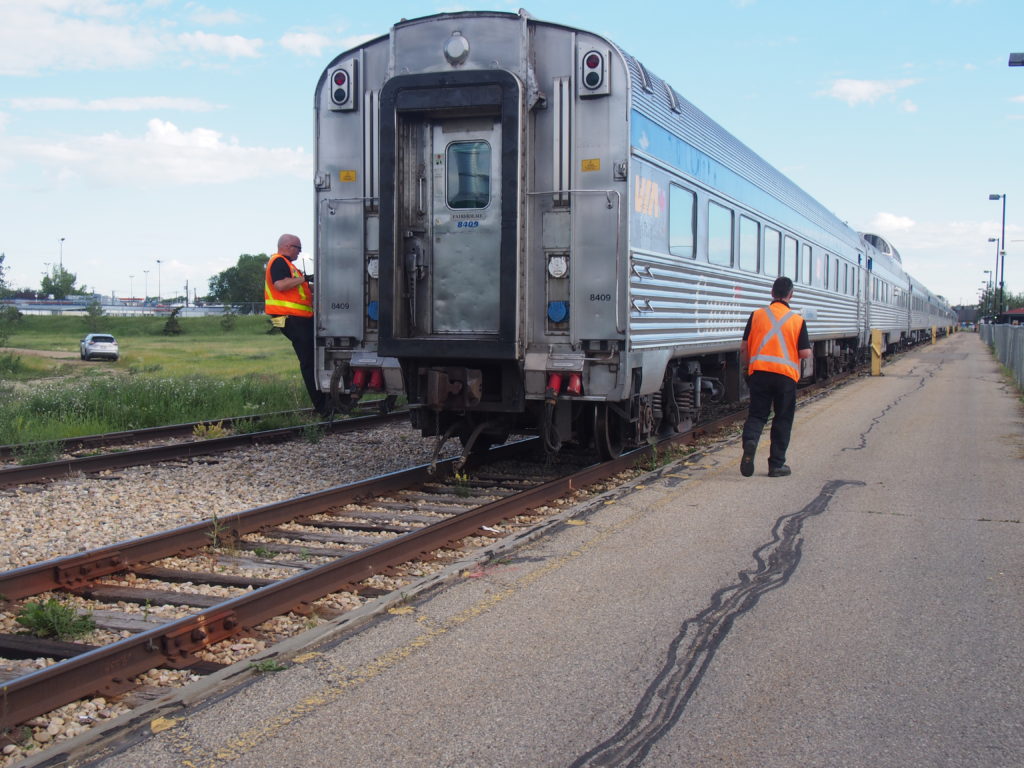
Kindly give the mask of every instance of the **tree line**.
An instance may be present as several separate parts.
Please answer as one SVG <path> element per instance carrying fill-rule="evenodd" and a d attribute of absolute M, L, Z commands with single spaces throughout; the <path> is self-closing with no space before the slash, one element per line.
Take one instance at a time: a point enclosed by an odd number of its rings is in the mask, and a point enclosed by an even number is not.
<path fill-rule="evenodd" d="M 241 254 L 235 265 L 209 278 L 207 296 L 201 298 L 207 302 L 230 303 L 261 303 L 264 298 L 264 275 L 269 256 L 265 254 Z M 8 284 L 4 262 L 7 254 L 0 253 L 0 298 L 15 298 L 32 299 L 52 297 L 60 301 L 71 296 L 89 296 L 94 294 L 83 285 L 78 285 L 78 276 L 60 265 L 54 265 L 50 271 L 43 276 L 38 290 L 25 287 L 13 287 Z"/>

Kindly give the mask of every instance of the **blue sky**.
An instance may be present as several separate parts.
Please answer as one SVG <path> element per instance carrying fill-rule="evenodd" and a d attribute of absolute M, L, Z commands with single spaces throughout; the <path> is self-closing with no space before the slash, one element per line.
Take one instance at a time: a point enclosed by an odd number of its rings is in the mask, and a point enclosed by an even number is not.
<path fill-rule="evenodd" d="M 988 194 L 1007 194 L 1007 290 L 1024 291 L 1024 68 L 1008 68 L 1008 53 L 1024 50 L 1024 4 L 1019 0 L 705 0 L 608 2 L 592 0 L 494 0 L 486 6 L 423 2 L 313 2 L 136 0 L 0 0 L 0 243 L 10 284 L 37 288 L 43 272 L 58 259 L 86 285 L 108 295 L 129 296 L 182 294 L 186 283 L 205 294 L 210 277 L 234 264 L 241 253 L 273 252 L 278 234 L 290 230 L 313 245 L 313 90 L 324 66 L 341 51 L 383 33 L 401 18 L 475 7 L 514 12 L 522 5 L 537 18 L 585 28 L 608 36 L 857 230 L 879 232 L 897 245 L 908 271 L 953 302 L 972 302 L 995 261 L 1002 209 Z"/>

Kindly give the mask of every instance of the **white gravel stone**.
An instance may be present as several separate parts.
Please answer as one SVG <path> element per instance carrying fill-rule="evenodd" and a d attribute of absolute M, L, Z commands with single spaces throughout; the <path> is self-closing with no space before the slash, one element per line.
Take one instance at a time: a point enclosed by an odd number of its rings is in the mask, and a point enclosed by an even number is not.
<path fill-rule="evenodd" d="M 183 462 L 128 468 L 40 485 L 26 485 L 0 490 L 0 518 L 6 522 L 0 531 L 0 571 L 11 569 L 236 512 L 430 461 L 434 438 L 422 438 L 405 422 L 363 431 L 326 436 L 317 443 L 299 440 L 273 445 L 247 448 Z"/>

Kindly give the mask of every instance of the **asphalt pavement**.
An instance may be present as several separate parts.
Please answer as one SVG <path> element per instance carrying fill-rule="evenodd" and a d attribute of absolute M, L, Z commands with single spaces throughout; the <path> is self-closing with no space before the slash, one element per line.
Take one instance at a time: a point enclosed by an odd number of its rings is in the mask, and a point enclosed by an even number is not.
<path fill-rule="evenodd" d="M 739 438 L 724 439 L 701 453 L 575 509 L 545 535 L 465 571 L 445 588 L 430 590 L 353 633 L 293 656 L 285 671 L 256 676 L 241 689 L 153 719 L 144 731 L 126 732 L 94 766 L 220 768 L 381 766 L 596 766 L 793 768 L 797 766 L 1018 768 L 1024 764 L 1024 657 L 1021 639 L 1024 584 L 1024 406 L 977 335 L 965 333 L 907 353 L 876 378 L 861 378 L 799 407 L 789 454 L 790 478 L 767 477 L 767 430 L 761 442 L 754 477 L 741 477 Z"/>

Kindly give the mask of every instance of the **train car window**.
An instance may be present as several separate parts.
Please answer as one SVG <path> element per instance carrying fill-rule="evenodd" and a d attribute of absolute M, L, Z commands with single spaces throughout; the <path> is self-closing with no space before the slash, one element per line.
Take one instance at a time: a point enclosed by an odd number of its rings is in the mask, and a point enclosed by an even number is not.
<path fill-rule="evenodd" d="M 447 200 L 449 207 L 457 209 L 474 209 L 485 208 L 489 202 L 490 177 L 491 173 L 491 147 L 486 141 L 454 142 L 447 147 Z"/>
<path fill-rule="evenodd" d="M 693 192 L 674 185 L 670 185 L 669 216 L 669 250 L 672 255 L 688 258 L 694 258 L 695 229 L 696 217 L 696 196 Z"/>
<path fill-rule="evenodd" d="M 813 283 L 813 272 L 812 247 L 805 243 L 802 247 L 801 266 L 802 266 L 806 275 L 805 282 L 809 285 Z"/>
<path fill-rule="evenodd" d="M 833 290 L 838 293 L 840 289 L 839 274 L 839 260 L 837 256 L 834 260 L 833 281 L 834 281 Z"/>
<path fill-rule="evenodd" d="M 713 264 L 728 266 L 732 266 L 733 234 L 733 211 L 709 200 L 708 211 L 708 261 Z"/>
<path fill-rule="evenodd" d="M 759 256 L 758 251 L 760 240 L 760 223 L 741 215 L 740 219 L 739 262 L 740 268 L 754 272 L 759 272 Z"/>
<path fill-rule="evenodd" d="M 764 252 L 765 274 L 769 276 L 779 276 L 781 237 L 779 232 L 769 227 L 765 227 L 765 239 Z"/>
<path fill-rule="evenodd" d="M 828 283 L 828 278 L 829 260 L 828 255 L 820 251 L 815 252 L 814 263 L 814 278 L 813 280 L 815 285 L 824 285 L 827 289 Z"/>
<path fill-rule="evenodd" d="M 783 265 L 783 276 L 789 277 L 795 282 L 799 282 L 799 270 L 797 241 L 793 238 L 789 236 L 784 236 Z"/>

